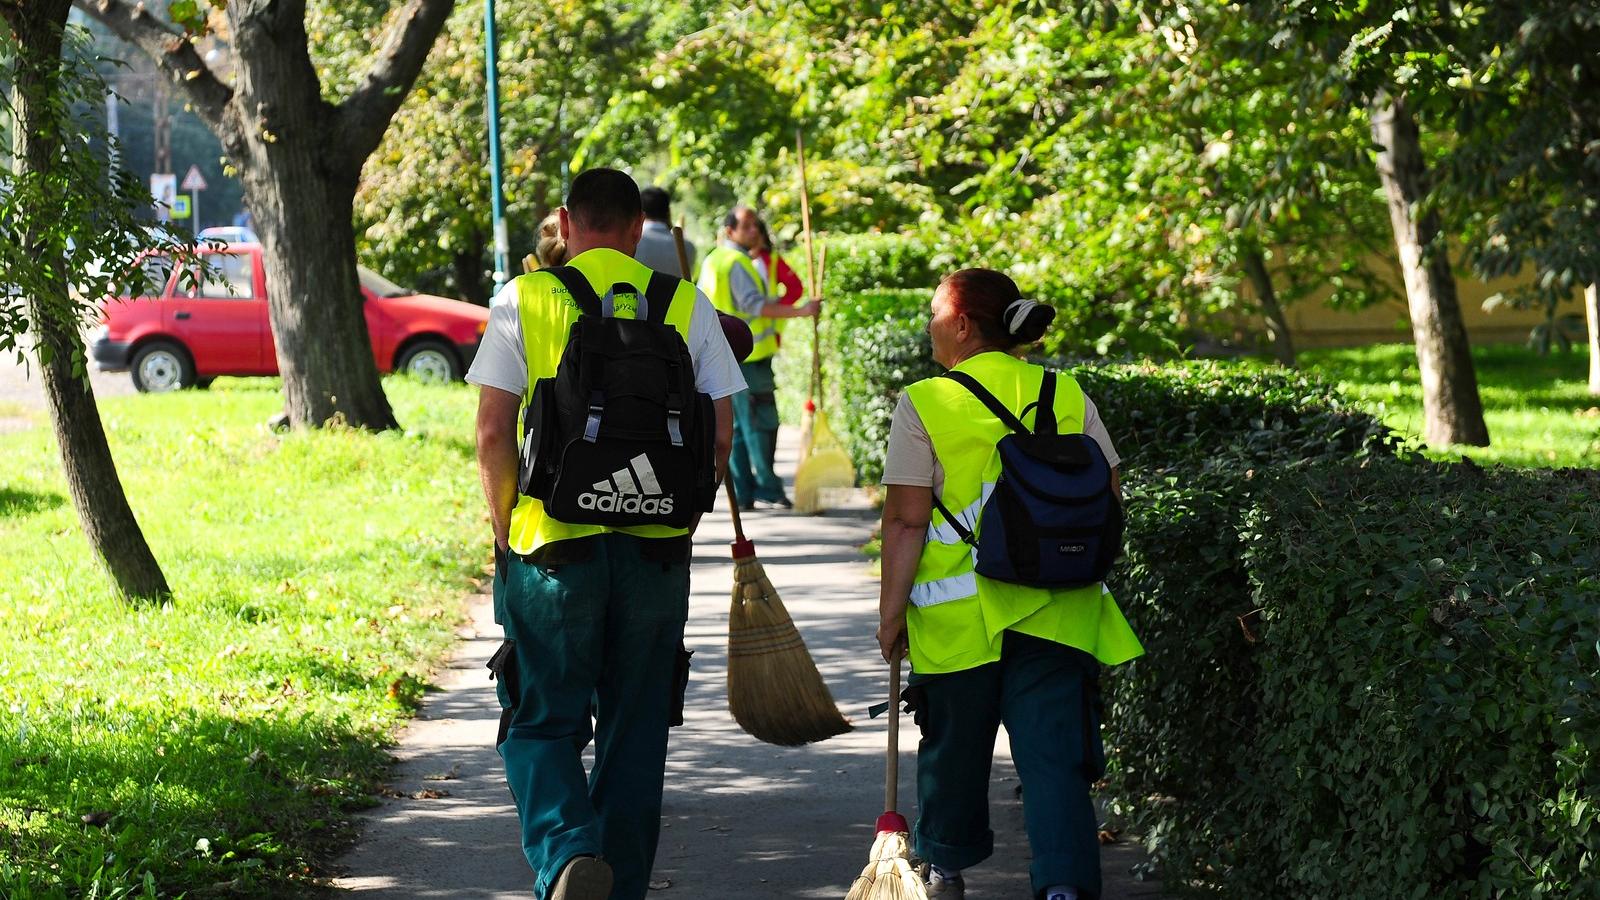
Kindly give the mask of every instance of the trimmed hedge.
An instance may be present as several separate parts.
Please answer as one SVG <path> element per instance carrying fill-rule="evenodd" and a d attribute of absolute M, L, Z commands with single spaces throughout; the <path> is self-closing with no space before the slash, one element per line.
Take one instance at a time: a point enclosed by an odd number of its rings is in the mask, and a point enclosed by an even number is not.
<path fill-rule="evenodd" d="M 1108 788 L 1114 807 L 1147 835 L 1171 885 L 1209 888 L 1242 899 L 1293 896 L 1454 897 L 1597 896 L 1600 885 L 1591 870 L 1600 851 L 1595 795 L 1600 785 L 1600 649 L 1594 641 L 1600 610 L 1600 473 L 1520 472 L 1376 459 L 1279 469 L 1261 477 L 1221 470 L 1130 485 L 1130 548 L 1113 587 L 1149 653 L 1108 678 L 1107 742 L 1117 749 Z"/>
<path fill-rule="evenodd" d="M 868 291 L 898 288 L 922 290 L 928 298 L 947 268 L 954 268 L 951 258 L 937 256 L 933 248 L 920 239 L 896 234 L 855 234 L 828 237 L 824 296 L 828 298 Z"/>

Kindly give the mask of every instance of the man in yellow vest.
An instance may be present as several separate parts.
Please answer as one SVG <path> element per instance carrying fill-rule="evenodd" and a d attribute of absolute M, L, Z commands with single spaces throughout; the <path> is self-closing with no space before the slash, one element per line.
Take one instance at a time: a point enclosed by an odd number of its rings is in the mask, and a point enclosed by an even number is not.
<path fill-rule="evenodd" d="M 993 580 L 975 572 L 977 550 L 963 538 L 985 527 L 980 515 L 1001 471 L 996 443 L 1011 430 L 987 405 L 955 380 L 935 376 L 908 386 L 893 417 L 883 480 L 888 488 L 883 513 L 879 643 L 893 665 L 908 649 L 913 668 L 909 690 L 923 734 L 918 754 L 919 817 L 914 834 L 917 854 L 929 862 L 928 893 L 942 900 L 964 897 L 963 870 L 984 861 L 994 850 L 988 815 L 989 775 L 997 730 L 1004 723 L 1025 795 L 1025 816 L 1032 858 L 1032 896 L 1044 900 L 1089 900 L 1101 895 L 1096 819 L 1088 789 L 1104 769 L 1097 700 L 1098 666 L 1124 663 L 1144 652 L 1110 593 L 1100 583 L 1074 588 L 1046 588 Z M 1055 314 L 1050 307 L 1022 297 L 1012 279 L 993 270 L 967 269 L 946 277 L 934 294 L 929 332 L 935 361 L 974 380 L 1029 429 L 1041 415 L 1053 415 L 1058 433 L 1084 433 L 1099 444 L 1112 468 L 1109 490 L 1119 494 L 1116 452 L 1095 407 L 1072 378 L 1017 359 L 1020 350 L 1040 339 Z M 1052 410 L 1037 408 L 1045 377 L 1058 378 Z M 956 522 L 934 507 L 935 494 Z"/>
<path fill-rule="evenodd" d="M 686 664 L 679 651 L 688 612 L 689 530 L 653 525 L 614 528 L 563 523 L 546 514 L 539 500 L 518 494 L 518 425 L 538 379 L 554 377 L 579 308 L 554 274 L 542 271 L 519 276 L 504 287 L 467 380 L 481 386 L 477 425 L 479 468 L 493 523 L 496 556 L 495 613 L 508 638 L 492 662 L 503 710 L 498 747 L 520 815 L 523 851 L 535 874 L 538 900 L 645 900 L 657 842 L 669 721 Z M 625 284 L 644 295 L 653 271 L 632 258 L 644 224 L 639 191 L 629 175 L 610 169 L 591 169 L 574 179 L 558 225 L 571 265 L 599 295 Z M 713 398 L 716 413 L 716 463 L 721 474 L 731 443 L 731 400 L 744 385 L 712 305 L 690 282 L 679 281 L 664 320 L 681 334 L 692 358 L 697 389 Z M 596 745 L 593 771 L 585 774 L 580 754 L 592 738 Z"/>
<path fill-rule="evenodd" d="M 773 467 L 779 422 L 774 393 L 772 359 L 779 347 L 775 320 L 815 316 L 821 304 L 815 300 L 804 306 L 784 305 L 770 292 L 768 280 L 761 275 L 750 255 L 761 239 L 758 215 L 749 207 L 739 206 L 725 217 L 721 243 L 703 260 L 697 284 L 720 312 L 735 315 L 750 326 L 755 346 L 740 368 L 749 389 L 734 398 L 735 429 L 729 466 L 734 490 L 741 508 L 793 508 Z"/>

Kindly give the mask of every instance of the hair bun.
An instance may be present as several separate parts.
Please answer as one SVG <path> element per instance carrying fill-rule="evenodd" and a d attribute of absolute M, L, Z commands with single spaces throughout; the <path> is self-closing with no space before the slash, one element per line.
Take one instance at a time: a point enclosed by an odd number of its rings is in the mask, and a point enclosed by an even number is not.
<path fill-rule="evenodd" d="M 1020 343 L 1032 343 L 1040 339 L 1055 317 L 1055 311 L 1052 307 L 1027 298 L 1019 298 L 1006 307 L 1002 317 L 1008 333 Z"/>

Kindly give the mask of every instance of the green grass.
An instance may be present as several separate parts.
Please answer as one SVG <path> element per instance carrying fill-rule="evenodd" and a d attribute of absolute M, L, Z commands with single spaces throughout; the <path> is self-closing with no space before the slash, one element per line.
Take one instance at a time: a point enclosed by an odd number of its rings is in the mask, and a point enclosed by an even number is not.
<path fill-rule="evenodd" d="M 69 500 L 48 427 L 0 436 L 0 754 L 0 897 L 284 896 L 316 891 L 322 862 L 348 838 L 348 812 L 370 802 L 387 761 L 387 734 L 417 700 L 429 667 L 448 646 L 461 613 L 460 601 L 485 560 L 488 533 L 469 440 L 473 392 L 463 386 L 431 388 L 391 378 L 385 387 L 407 432 L 372 435 L 344 430 L 276 435 L 263 426 L 279 405 L 276 380 L 222 380 L 212 390 L 106 400 L 101 407 L 126 492 L 175 593 L 170 605 L 132 609 L 118 600 L 90 553 Z"/>
<path fill-rule="evenodd" d="M 1488 448 L 1465 447 L 1430 448 L 1428 455 L 1444 459 L 1470 458 L 1479 463 L 1527 467 L 1600 467 L 1600 398 L 1587 394 L 1587 356 L 1583 351 L 1540 356 L 1516 344 L 1474 347 L 1473 356 L 1491 442 Z M 1338 384 L 1343 391 L 1381 417 L 1389 426 L 1414 437 L 1420 433 L 1423 421 L 1420 380 L 1414 349 L 1411 345 L 1385 345 L 1352 349 L 1307 351 L 1300 354 L 1301 366 Z"/>

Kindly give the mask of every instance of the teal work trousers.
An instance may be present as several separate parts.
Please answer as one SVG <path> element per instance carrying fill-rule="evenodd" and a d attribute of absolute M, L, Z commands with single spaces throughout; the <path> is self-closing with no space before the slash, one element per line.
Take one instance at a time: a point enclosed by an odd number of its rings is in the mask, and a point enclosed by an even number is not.
<path fill-rule="evenodd" d="M 1023 790 L 1024 820 L 1032 852 L 1031 880 L 1034 897 L 1041 897 L 1048 886 L 1072 886 L 1086 899 L 1100 896 L 1101 884 L 1097 820 L 1089 790 L 1105 769 L 1098 712 L 1098 662 L 1080 650 L 1015 632 L 1004 633 L 1001 660 L 961 672 L 911 676 L 908 694 L 922 731 L 917 776 L 920 814 L 914 830 L 916 854 L 945 869 L 965 869 L 984 861 L 994 852 L 988 802 L 993 752 L 998 726 L 1004 723 Z"/>
<path fill-rule="evenodd" d="M 783 481 L 775 472 L 774 463 L 780 421 L 776 404 L 772 359 L 768 358 L 757 362 L 740 364 L 748 388 L 733 396 L 734 430 L 732 448 L 729 459 L 729 473 L 738 502 L 747 505 L 757 500 L 777 502 L 786 498 Z"/>
<path fill-rule="evenodd" d="M 678 691 L 676 672 L 688 605 L 688 541 L 651 541 L 610 533 L 546 546 L 536 562 L 513 556 L 498 561 L 495 583 L 495 614 L 511 644 L 497 671 L 503 716 L 498 747 L 520 817 L 523 851 L 535 875 L 535 897 L 545 900 L 566 862 L 578 855 L 600 856 L 610 864 L 616 878 L 611 900 L 645 900 L 658 839 L 669 719 Z M 594 768 L 586 774 L 581 754 L 592 738 L 595 744 Z"/>

